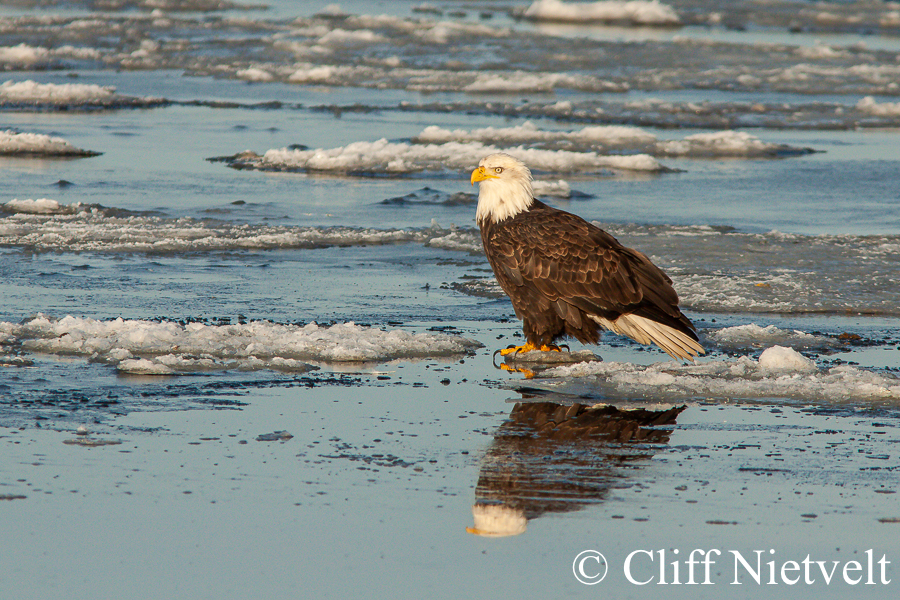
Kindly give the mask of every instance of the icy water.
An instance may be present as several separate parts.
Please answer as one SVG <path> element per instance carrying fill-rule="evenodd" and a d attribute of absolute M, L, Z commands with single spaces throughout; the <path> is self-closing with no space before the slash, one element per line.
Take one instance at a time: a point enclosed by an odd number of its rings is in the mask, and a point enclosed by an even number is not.
<path fill-rule="evenodd" d="M 272 3 L 15 1 L 0 5 L 0 498 L 5 571 L 0 598 L 467 597 L 890 598 L 900 583 L 897 504 L 900 383 L 900 16 L 897 3 L 680 0 L 665 2 L 412 2 Z M 535 171 L 537 193 L 551 204 L 582 215 L 653 258 L 671 277 L 708 353 L 694 365 L 675 364 L 663 353 L 608 334 L 598 348 L 571 347 L 579 363 L 530 365 L 534 379 L 494 368 L 492 352 L 521 339 L 521 329 L 481 253 L 469 174 L 481 157 L 499 149 L 520 156 Z"/>

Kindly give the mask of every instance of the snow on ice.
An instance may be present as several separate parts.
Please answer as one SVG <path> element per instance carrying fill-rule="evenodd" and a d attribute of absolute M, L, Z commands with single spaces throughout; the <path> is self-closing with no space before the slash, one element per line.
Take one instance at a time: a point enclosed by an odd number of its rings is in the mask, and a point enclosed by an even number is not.
<path fill-rule="evenodd" d="M 425 243 L 452 233 L 452 229 L 444 229 L 434 222 L 429 228 L 403 229 L 382 229 L 351 227 L 303 227 L 247 224 L 200 220 L 189 218 L 168 218 L 79 203 L 62 204 L 50 198 L 18 200 L 14 199 L 0 205 L 0 226 L 0 246 L 26 247 L 43 251 L 64 249 L 68 251 L 139 252 L 218 251 L 233 249 L 319 248 L 331 246 L 352 246 L 415 243 Z M 471 249 L 476 240 L 472 234 L 465 239 Z"/>
<path fill-rule="evenodd" d="M 30 80 L 18 82 L 9 79 L 0 85 L 0 107 L 31 109 L 58 109 L 75 108 L 92 109 L 132 108 L 160 106 L 170 103 L 162 98 L 124 96 L 116 93 L 115 88 L 93 84 L 64 84 L 40 83 Z"/>
<path fill-rule="evenodd" d="M 0 322 L 0 345 L 16 345 L 27 351 L 61 355 L 78 355 L 114 365 L 122 372 L 153 374 L 231 369 L 246 370 L 266 369 L 304 371 L 313 368 L 304 361 L 333 362 L 360 362 L 457 356 L 472 352 L 482 344 L 459 336 L 434 333 L 414 333 L 397 329 L 385 330 L 343 322 L 332 326 L 276 324 L 265 320 L 233 325 L 209 325 L 197 322 L 182 324 L 174 322 L 118 319 L 107 321 L 69 316 L 58 320 L 39 315 L 23 324 Z"/>
<path fill-rule="evenodd" d="M 580 22 L 598 22 L 629 23 L 641 25 L 660 25 L 667 26 L 678 25 L 681 21 L 675 10 L 657 0 L 639 1 L 641 0 L 627 1 L 604 0 L 593 2 L 563 2 L 559 0 L 537 0 L 521 13 L 526 18 L 543 21 Z"/>
<path fill-rule="evenodd" d="M 209 159 L 222 161 L 232 168 L 271 171 L 295 171 L 328 172 L 344 174 L 384 174 L 405 175 L 424 171 L 443 172 L 448 170 L 469 171 L 482 156 L 502 151 L 513 154 L 528 164 L 532 169 L 555 173 L 584 173 L 610 170 L 658 172 L 666 169 L 655 158 L 645 154 L 623 156 L 561 150 L 544 150 L 521 146 L 511 147 L 500 147 L 476 141 L 466 142 L 451 141 L 439 144 L 420 144 L 401 142 L 391 142 L 384 138 L 373 142 L 361 141 L 330 149 L 298 149 L 290 148 L 270 149 L 261 156 L 253 152 L 245 152 L 228 157 Z"/>
<path fill-rule="evenodd" d="M 75 147 L 62 138 L 33 133 L 20 133 L 10 130 L 0 131 L 0 155 L 24 155 L 54 157 L 88 157 L 100 155 L 99 153 Z"/>
<path fill-rule="evenodd" d="M 541 377 L 549 378 L 554 390 L 573 383 L 573 379 L 587 380 L 592 390 L 606 398 L 626 398 L 638 396 L 652 400 L 669 401 L 692 399 L 711 400 L 789 398 L 813 401 L 848 402 L 869 401 L 900 401 L 900 380 L 895 376 L 844 365 L 821 369 L 811 360 L 792 349 L 776 345 L 765 350 L 757 360 L 746 356 L 731 360 L 712 360 L 691 364 L 681 364 L 671 361 L 644 366 L 630 363 L 612 362 L 589 362 L 554 368 L 541 373 Z"/>
<path fill-rule="evenodd" d="M 809 153 L 810 149 L 796 148 L 781 144 L 767 143 L 748 133 L 729 130 L 689 135 L 681 140 L 659 140 L 656 136 L 636 127 L 616 126 L 589 126 L 573 131 L 541 130 L 529 120 L 520 125 L 511 127 L 488 127 L 469 131 L 460 129 L 449 130 L 434 126 L 426 127 L 413 141 L 423 143 L 472 142 L 518 144 L 537 144 L 546 149 L 564 148 L 578 151 L 619 152 L 623 151 L 644 153 L 655 156 L 700 157 L 779 157 Z"/>
<path fill-rule="evenodd" d="M 776 345 L 793 349 L 818 350 L 828 350 L 842 346 L 836 338 L 808 333 L 797 330 L 785 330 L 772 325 L 762 327 L 756 324 L 747 324 L 738 326 L 727 327 L 711 331 L 706 334 L 705 338 L 721 350 L 732 351 L 747 351 L 754 348 L 762 348 Z"/>

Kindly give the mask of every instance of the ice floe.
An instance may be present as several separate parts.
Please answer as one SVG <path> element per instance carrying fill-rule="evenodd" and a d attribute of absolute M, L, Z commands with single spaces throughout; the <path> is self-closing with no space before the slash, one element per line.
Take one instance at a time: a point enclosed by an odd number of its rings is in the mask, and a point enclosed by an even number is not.
<path fill-rule="evenodd" d="M 808 401 L 851 402 L 857 401 L 894 402 L 900 400 L 900 377 L 843 365 L 822 369 L 795 350 L 778 345 L 765 350 L 757 360 L 746 356 L 733 360 L 711 360 L 689 365 L 667 362 L 645 366 L 616 362 L 589 362 L 554 368 L 541 372 L 540 376 L 555 381 L 578 379 L 595 394 L 611 400 L 638 396 L 650 399 L 671 401 L 693 399 L 717 400 L 790 398 Z"/>
<path fill-rule="evenodd" d="M 750 102 L 741 100 L 680 102 L 655 98 L 632 100 L 620 100 L 605 98 L 593 98 L 581 100 L 504 102 L 495 100 L 488 102 L 475 100 L 450 102 L 402 102 L 393 107 L 378 106 L 377 110 L 396 110 L 404 112 L 458 112 L 500 116 L 505 118 L 546 119 L 558 119 L 573 123 L 675 128 L 694 128 L 728 130 L 740 128 L 803 129 L 846 129 L 900 126 L 900 115 L 891 108 L 894 103 L 863 99 L 855 103 L 823 102 Z M 320 109 L 338 113 L 345 107 L 327 106 Z M 369 107 L 354 105 L 353 110 L 364 110 Z"/>
<path fill-rule="evenodd" d="M 33 133 L 21 133 L 10 130 L 0 131 L 0 155 L 18 155 L 52 157 L 87 157 L 96 156 L 100 153 L 75 147 L 62 138 Z"/>
<path fill-rule="evenodd" d="M 64 210 L 63 206 L 58 201 L 41 197 L 40 199 L 27 199 L 23 200 L 15 199 L 9 201 L 2 205 L 3 212 L 25 214 L 58 214 Z"/>
<path fill-rule="evenodd" d="M 40 251 L 73 251 L 174 253 L 188 251 L 198 252 L 235 250 L 302 249 L 336 246 L 357 246 L 414 243 L 425 244 L 434 239 L 448 236 L 454 232 L 435 223 L 431 227 L 386 229 L 350 227 L 312 227 L 257 225 L 187 218 L 168 218 L 79 203 L 61 204 L 57 200 L 41 199 L 14 199 L 0 205 L 0 246 L 24 247 Z M 474 241 L 474 234 L 468 234 L 468 239 Z"/>
<path fill-rule="evenodd" d="M 483 156 L 502 151 L 512 154 L 524 161 L 534 170 L 556 173 L 593 173 L 611 170 L 622 171 L 659 172 L 666 169 L 657 160 L 647 154 L 619 155 L 604 155 L 593 151 L 544 150 L 522 146 L 513 147 L 492 145 L 477 141 L 462 142 L 452 141 L 437 144 L 423 143 L 392 142 L 383 138 L 374 142 L 356 142 L 336 148 L 301 149 L 289 148 L 271 149 L 260 155 L 249 150 L 232 156 L 212 158 L 208 160 L 225 162 L 230 168 L 266 171 L 283 171 L 329 173 L 349 175 L 405 175 L 428 171 L 438 173 L 471 170 Z"/>
<path fill-rule="evenodd" d="M 69 316 L 57 320 L 39 315 L 20 324 L 0 322 L 0 345 L 17 347 L 25 351 L 49 354 L 86 356 L 95 361 L 115 365 L 119 371 L 140 374 L 163 374 L 230 369 L 243 370 L 268 369 L 290 371 L 305 371 L 312 368 L 306 361 L 332 363 L 382 361 L 456 356 L 469 353 L 480 347 L 479 343 L 460 336 L 436 333 L 415 333 L 399 329 L 382 329 L 347 323 L 324 326 L 313 323 L 302 325 L 278 324 L 266 321 L 221 325 L 196 322 L 184 323 L 121 319 L 107 321 Z"/>
<path fill-rule="evenodd" d="M 113 87 L 90 84 L 65 84 L 39 83 L 32 80 L 20 81 L 7 80 L 0 85 L 0 109 L 31 109 L 52 110 L 134 108 L 143 108 L 168 105 L 169 101 L 162 98 L 124 96 L 116 93 Z"/>
<path fill-rule="evenodd" d="M 704 342 L 710 342 L 719 350 L 747 352 L 756 349 L 774 346 L 790 348 L 794 350 L 831 350 L 843 347 L 845 344 L 838 338 L 834 336 L 817 335 L 797 330 L 785 330 L 772 325 L 763 327 L 754 323 L 743 325 L 721 328 L 706 332 Z"/>
<path fill-rule="evenodd" d="M 537 0 L 518 14 L 528 19 L 543 21 L 576 22 L 583 23 L 597 22 L 671 26 L 680 24 L 681 20 L 673 8 L 656 0 L 635 0 L 627 1 L 605 0 L 590 2 L 563 2 L 559 0 Z"/>
<path fill-rule="evenodd" d="M 859 101 L 856 106 L 857 109 L 871 115 L 885 117 L 900 117 L 900 102 L 877 102 L 872 96 L 867 96 Z"/>
<path fill-rule="evenodd" d="M 897 95 L 896 52 L 869 50 L 863 46 L 800 48 L 790 44 L 755 44 L 749 52 L 746 45 L 685 36 L 670 40 L 648 39 L 638 43 L 560 35 L 534 28 L 511 28 L 458 20 L 450 21 L 382 15 L 328 14 L 280 20 L 229 16 L 217 19 L 201 14 L 135 11 L 74 16 L 26 16 L 0 20 L 0 70 L 67 68 L 72 62 L 123 70 L 176 70 L 192 76 L 213 76 L 257 81 L 415 91 L 501 94 L 569 90 L 584 94 L 636 90 L 690 89 L 808 94 Z M 755 19 L 754 13 L 777 14 L 775 26 L 829 30 L 885 28 L 897 31 L 894 11 L 877 10 L 867 3 L 853 3 L 838 10 L 839 19 L 828 19 L 796 9 L 796 3 L 767 4 L 766 12 L 743 8 L 723 14 L 700 7 L 687 7 L 678 14 L 670 5 L 654 1 L 564 3 L 556 0 L 541 0 L 514 12 L 531 19 L 612 21 L 619 25 L 725 24 L 738 30 Z M 46 29 L 52 25 L 67 43 L 47 49 Z M 453 46 L 453 60 L 447 60 L 449 46 Z M 616 56 L 615 60 L 596 60 L 605 56 Z"/>
<path fill-rule="evenodd" d="M 27 67 L 46 60 L 50 55 L 50 51 L 42 47 L 33 47 L 24 43 L 13 46 L 0 46 L 0 65 L 5 65 Z"/>
<path fill-rule="evenodd" d="M 640 128 L 617 126 L 589 126 L 573 131 L 545 130 L 537 128 L 530 120 L 520 125 L 511 127 L 490 127 L 472 130 L 449 130 L 435 126 L 426 127 L 413 141 L 420 143 L 474 142 L 536 145 L 544 149 L 564 149 L 577 151 L 620 152 L 638 152 L 656 156 L 701 157 L 780 157 L 810 153 L 811 149 L 797 148 L 782 144 L 767 143 L 748 133 L 730 130 L 689 135 L 680 140 L 661 140 Z"/>

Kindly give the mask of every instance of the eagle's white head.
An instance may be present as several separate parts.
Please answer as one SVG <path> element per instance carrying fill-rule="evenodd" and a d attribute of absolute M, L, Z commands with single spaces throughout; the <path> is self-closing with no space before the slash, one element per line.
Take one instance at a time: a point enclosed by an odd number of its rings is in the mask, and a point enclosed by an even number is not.
<path fill-rule="evenodd" d="M 521 161 L 505 153 L 496 153 L 481 159 L 479 167 L 472 172 L 471 179 L 472 186 L 479 181 L 479 196 L 475 219 L 480 225 L 486 221 L 499 222 L 527 210 L 533 203 L 532 175 L 528 167 Z"/>

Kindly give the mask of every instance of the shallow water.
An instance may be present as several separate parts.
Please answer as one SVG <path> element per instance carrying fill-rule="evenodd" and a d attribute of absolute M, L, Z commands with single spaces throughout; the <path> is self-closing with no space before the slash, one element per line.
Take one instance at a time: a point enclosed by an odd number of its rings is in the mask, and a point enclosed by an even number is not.
<path fill-rule="evenodd" d="M 0 12 L 0 171 L 0 415 L 2 532 L 15 546 L 0 588 L 4 597 L 396 597 L 525 596 L 720 597 L 890 597 L 890 584 L 811 583 L 733 586 L 733 550 L 774 560 L 862 561 L 887 555 L 889 580 L 897 574 L 896 454 L 900 373 L 898 70 L 900 21 L 889 3 L 669 1 L 679 26 L 549 22 L 522 18 L 527 3 L 403 2 L 275 3 L 267 10 L 192 4 L 112 2 L 100 13 L 84 2 L 14 3 Z M 494 148 L 522 155 L 532 165 L 546 201 L 596 222 L 667 270 L 709 353 L 694 366 L 668 363 L 664 354 L 608 334 L 594 351 L 604 362 L 564 366 L 531 365 L 536 378 L 494 369 L 492 352 L 522 338 L 519 325 L 481 253 L 468 172 Z M 722 550 L 712 586 L 633 584 L 622 573 L 626 556 L 636 550 L 679 549 L 684 584 L 687 554 L 695 548 Z M 574 556 L 592 547 L 607 556 L 610 576 L 594 587 L 573 577 Z M 466 534 L 488 523 L 519 535 L 495 538 Z M 635 578 L 659 577 L 658 561 L 637 564 Z M 60 147 L 101 154 L 60 159 Z"/>

